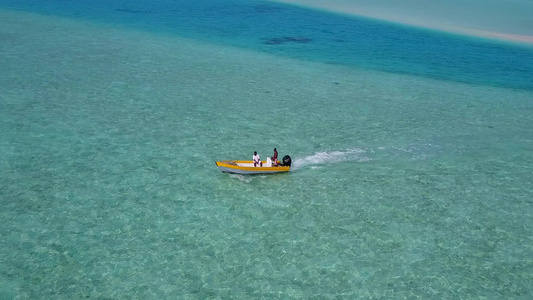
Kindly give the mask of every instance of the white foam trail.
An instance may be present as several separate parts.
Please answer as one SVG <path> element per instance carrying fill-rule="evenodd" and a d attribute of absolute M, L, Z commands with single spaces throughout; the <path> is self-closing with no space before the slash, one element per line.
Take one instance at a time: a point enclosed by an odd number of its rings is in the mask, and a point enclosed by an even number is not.
<path fill-rule="evenodd" d="M 292 170 L 308 167 L 314 168 L 320 166 L 320 165 L 337 163 L 349 161 L 360 161 L 362 162 L 371 160 L 365 156 L 366 150 L 357 148 L 353 148 L 355 149 L 350 149 L 338 151 L 322 152 L 318 152 L 312 155 L 299 158 L 295 159 L 292 165 Z"/>
<path fill-rule="evenodd" d="M 359 148 L 353 148 L 345 150 L 338 150 L 319 152 L 308 156 L 295 158 L 292 165 L 292 170 L 309 167 L 310 168 L 319 168 L 327 164 L 334 164 L 348 161 L 367 162 L 375 159 L 380 160 L 386 157 L 390 158 L 410 156 L 410 159 L 415 160 L 424 160 L 432 158 L 442 152 L 442 147 L 429 143 L 420 142 L 402 146 L 382 146 L 375 148 L 369 148 L 365 149 Z"/>

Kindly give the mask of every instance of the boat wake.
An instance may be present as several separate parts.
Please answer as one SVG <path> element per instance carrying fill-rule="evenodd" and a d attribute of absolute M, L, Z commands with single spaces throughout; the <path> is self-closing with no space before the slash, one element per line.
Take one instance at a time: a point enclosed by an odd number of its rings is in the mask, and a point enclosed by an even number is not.
<path fill-rule="evenodd" d="M 308 156 L 300 157 L 293 159 L 291 170 L 295 170 L 305 168 L 320 168 L 325 165 L 333 164 L 352 161 L 359 162 L 380 161 L 388 159 L 427 160 L 439 155 L 444 150 L 440 146 L 428 143 L 420 142 L 402 146 L 386 146 L 374 148 L 353 148 L 345 150 L 339 150 L 320 152 Z"/>
<path fill-rule="evenodd" d="M 353 148 L 355 149 L 350 149 L 338 151 L 322 152 L 318 152 L 312 155 L 299 158 L 295 159 L 292 165 L 291 170 L 295 170 L 308 167 L 314 168 L 318 168 L 323 165 L 351 161 L 366 162 L 372 160 L 366 156 L 366 150 L 358 148 Z"/>

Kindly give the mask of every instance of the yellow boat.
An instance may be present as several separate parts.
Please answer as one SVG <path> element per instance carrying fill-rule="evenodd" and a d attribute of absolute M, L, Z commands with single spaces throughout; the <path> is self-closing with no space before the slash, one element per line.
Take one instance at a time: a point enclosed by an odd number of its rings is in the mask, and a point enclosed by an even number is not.
<path fill-rule="evenodd" d="M 249 175 L 256 174 L 267 174 L 288 172 L 290 170 L 291 160 L 290 156 L 286 155 L 283 159 L 284 160 L 277 165 L 273 165 L 269 157 L 266 161 L 262 161 L 262 166 L 258 166 L 254 167 L 253 161 L 245 161 L 233 160 L 217 161 L 216 164 L 219 169 L 223 172 L 229 173 Z"/>

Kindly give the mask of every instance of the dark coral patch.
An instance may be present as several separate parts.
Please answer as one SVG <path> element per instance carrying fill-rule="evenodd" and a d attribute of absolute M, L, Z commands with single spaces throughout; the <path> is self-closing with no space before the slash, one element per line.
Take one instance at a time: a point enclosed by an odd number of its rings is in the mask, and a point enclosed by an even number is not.
<path fill-rule="evenodd" d="M 304 44 L 312 42 L 312 39 L 305 37 L 276 37 L 278 38 L 274 38 L 266 39 L 263 43 L 263 44 L 272 45 L 280 45 L 290 43 L 297 43 Z"/>
<path fill-rule="evenodd" d="M 278 6 L 263 4 L 262 5 L 258 5 L 254 6 L 254 10 L 258 13 L 276 13 L 282 11 L 282 8 Z"/>

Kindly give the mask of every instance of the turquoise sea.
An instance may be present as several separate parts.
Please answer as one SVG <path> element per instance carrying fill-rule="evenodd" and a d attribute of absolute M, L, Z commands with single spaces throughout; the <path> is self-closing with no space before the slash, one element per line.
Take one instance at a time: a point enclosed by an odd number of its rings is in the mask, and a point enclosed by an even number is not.
<path fill-rule="evenodd" d="M 60 1 L 0 0 L 0 299 L 533 299 L 533 47 L 450 34 L 264 1 L 169 1 Z M 256 150 L 264 160 L 274 149 L 294 160 L 290 173 L 265 176 L 242 176 L 223 174 L 215 167 L 215 160 L 250 159 Z"/>

